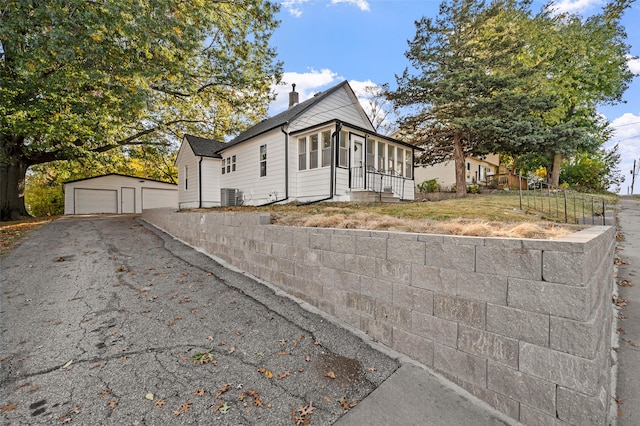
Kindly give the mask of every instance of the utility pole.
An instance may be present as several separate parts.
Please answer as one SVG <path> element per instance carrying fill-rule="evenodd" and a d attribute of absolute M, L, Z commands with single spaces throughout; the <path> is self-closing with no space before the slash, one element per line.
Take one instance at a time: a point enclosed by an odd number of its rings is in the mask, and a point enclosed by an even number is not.
<path fill-rule="evenodd" d="M 638 174 L 638 170 L 636 167 L 636 160 L 634 160 L 633 168 L 631 171 L 632 176 L 631 189 L 631 194 L 634 194 L 634 186 L 635 178 Z"/>

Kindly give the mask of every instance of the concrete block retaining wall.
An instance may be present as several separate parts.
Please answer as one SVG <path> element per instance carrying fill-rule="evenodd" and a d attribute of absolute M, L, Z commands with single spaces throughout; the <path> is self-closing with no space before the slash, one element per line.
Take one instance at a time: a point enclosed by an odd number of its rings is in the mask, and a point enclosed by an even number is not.
<path fill-rule="evenodd" d="M 168 233 L 257 277 L 266 281 L 363 331 L 384 344 L 428 366 L 509 416 L 527 425 L 605 425 L 610 402 L 611 296 L 613 282 L 614 228 L 596 226 L 556 240 L 539 240 L 469 237 L 376 231 L 272 226 L 268 214 L 234 213 L 191 213 L 157 209 L 145 211 L 142 217 Z"/>

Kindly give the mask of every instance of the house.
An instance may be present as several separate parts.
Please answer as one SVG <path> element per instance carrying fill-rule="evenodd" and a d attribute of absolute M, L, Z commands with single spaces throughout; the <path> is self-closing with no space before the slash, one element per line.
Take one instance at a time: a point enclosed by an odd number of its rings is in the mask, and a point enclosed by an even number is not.
<path fill-rule="evenodd" d="M 468 185 L 476 184 L 485 185 L 491 182 L 499 167 L 499 154 L 490 154 L 483 158 L 469 156 L 465 158 L 465 180 Z M 452 160 L 429 166 L 415 166 L 415 181 L 417 186 L 426 180 L 436 179 L 442 190 L 447 190 L 456 186 L 455 165 L 454 161 Z"/>
<path fill-rule="evenodd" d="M 386 200 L 414 200 L 413 162 L 416 147 L 376 132 L 349 84 L 345 81 L 299 104 L 295 84 L 289 98 L 289 107 L 286 111 L 258 123 L 227 143 L 185 135 L 177 157 L 179 188 L 179 208 L 188 208 L 244 204 L 255 206 L 283 202 L 347 201 Z"/>
<path fill-rule="evenodd" d="M 108 213 L 113 214 L 142 213 L 143 209 L 166 207 L 178 208 L 178 192 L 176 184 L 157 181 L 149 179 L 112 173 L 110 174 L 66 182 L 63 186 L 65 200 L 64 213 L 69 215 L 78 214 L 87 214 Z"/>

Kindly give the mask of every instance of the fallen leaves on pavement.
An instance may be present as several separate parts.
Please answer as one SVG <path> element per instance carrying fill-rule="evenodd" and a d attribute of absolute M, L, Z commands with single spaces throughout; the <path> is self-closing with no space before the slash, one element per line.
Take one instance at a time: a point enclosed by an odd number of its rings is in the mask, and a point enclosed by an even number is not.
<path fill-rule="evenodd" d="M 265 407 L 263 402 L 260 398 L 257 392 L 252 390 L 246 390 L 248 391 L 243 391 L 241 395 L 237 398 L 241 401 L 244 401 L 245 397 L 248 396 L 252 397 L 254 401 L 254 404 L 260 408 L 261 408 Z"/>
<path fill-rule="evenodd" d="M 216 399 L 231 389 L 233 385 L 232 383 L 227 383 L 220 387 L 217 392 L 214 396 L 214 399 Z"/>
<path fill-rule="evenodd" d="M 177 409 L 173 411 L 174 416 L 178 416 L 182 414 L 187 413 L 190 409 L 193 403 L 188 401 L 183 404 Z"/>
<path fill-rule="evenodd" d="M 311 415 L 315 409 L 312 405 L 312 401 L 310 401 L 308 405 L 299 407 L 297 410 L 292 410 L 292 417 L 296 425 L 301 425 L 305 426 L 309 425 Z"/>
<path fill-rule="evenodd" d="M 257 371 L 262 374 L 269 379 L 272 379 L 273 377 L 273 373 L 269 370 L 265 368 L 258 368 L 258 370 Z"/>
<path fill-rule="evenodd" d="M 18 404 L 16 403 L 11 404 L 3 405 L 0 409 L 0 413 L 2 413 L 16 409 Z"/>

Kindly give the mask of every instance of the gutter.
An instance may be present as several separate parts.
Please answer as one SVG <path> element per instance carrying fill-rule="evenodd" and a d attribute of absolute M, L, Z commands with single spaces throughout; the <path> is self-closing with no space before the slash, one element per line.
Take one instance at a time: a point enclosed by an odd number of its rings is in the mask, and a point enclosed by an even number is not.
<path fill-rule="evenodd" d="M 289 197 L 289 153 L 288 149 L 289 145 L 289 137 L 288 133 L 284 130 L 285 124 L 280 127 L 281 132 L 285 134 L 285 150 L 284 148 L 285 156 L 285 196 L 284 200 L 287 200 Z"/>

